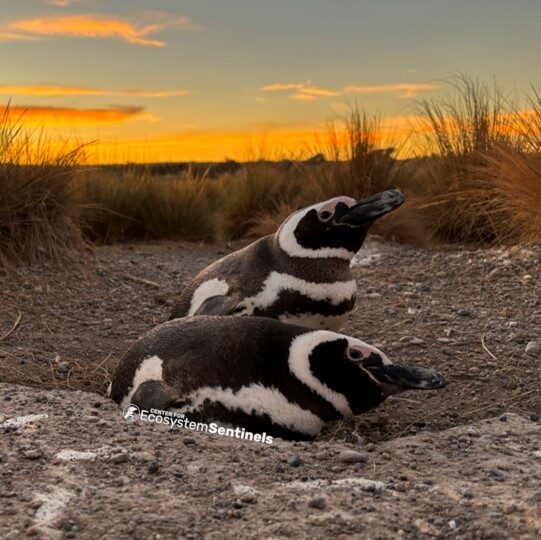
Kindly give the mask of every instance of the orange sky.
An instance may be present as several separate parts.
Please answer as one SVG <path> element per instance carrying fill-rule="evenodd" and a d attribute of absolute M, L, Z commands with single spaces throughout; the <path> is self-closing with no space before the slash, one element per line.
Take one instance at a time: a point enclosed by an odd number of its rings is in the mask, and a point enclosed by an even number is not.
<path fill-rule="evenodd" d="M 135 0 L 131 2 L 106 2 L 102 0 L 26 0 L 22 2 L 3 1 L 0 16 L 0 54 L 3 60 L 0 78 L 0 109 L 10 102 L 13 117 L 20 117 L 28 129 L 45 128 L 47 138 L 86 142 L 98 141 L 87 148 L 89 162 L 134 161 L 220 161 L 226 158 L 241 160 L 260 153 L 277 157 L 302 154 L 307 157 L 325 137 L 327 123 L 347 114 L 350 104 L 382 117 L 382 136 L 408 151 L 409 121 L 415 99 L 441 97 L 450 73 L 462 70 L 489 82 L 494 76 L 504 87 L 527 91 L 539 75 L 537 22 L 541 13 L 541 4 L 526 0 L 491 0 L 443 2 L 374 2 L 370 0 L 342 0 L 338 3 L 321 0 L 244 0 L 181 2 L 177 0 Z M 514 36 L 511 48 L 505 36 Z"/>

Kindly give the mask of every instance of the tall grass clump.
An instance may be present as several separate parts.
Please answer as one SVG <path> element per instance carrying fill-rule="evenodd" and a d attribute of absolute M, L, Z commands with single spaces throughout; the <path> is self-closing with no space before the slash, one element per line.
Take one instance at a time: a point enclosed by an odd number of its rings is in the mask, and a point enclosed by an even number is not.
<path fill-rule="evenodd" d="M 5 272 L 8 268 L 22 263 L 33 264 L 52 259 L 59 259 L 68 252 L 83 245 L 78 225 L 79 208 L 76 190 L 76 178 L 78 167 L 84 156 L 82 147 L 67 150 L 65 146 L 51 146 L 51 141 L 45 140 L 42 133 L 25 131 L 20 117 L 14 118 L 8 106 L 4 108 L 0 121 L 0 271 Z"/>
<path fill-rule="evenodd" d="M 366 113 L 357 106 L 352 106 L 348 115 L 329 125 L 326 145 L 322 150 L 330 159 L 329 163 L 323 165 L 317 170 L 312 169 L 307 185 L 308 198 L 312 203 L 342 194 L 361 199 L 382 191 L 399 188 L 407 195 L 407 201 L 398 212 L 394 212 L 377 221 L 373 232 L 391 240 L 420 245 L 427 245 L 432 239 L 425 216 L 418 211 L 417 203 L 420 199 L 415 172 L 395 158 L 396 145 L 392 135 L 386 135 L 379 115 Z"/>
<path fill-rule="evenodd" d="M 302 184 L 299 179 L 296 169 L 284 169 L 271 164 L 263 163 L 250 163 L 240 172 L 233 174 L 227 174 L 218 179 L 213 187 L 213 201 L 217 223 L 217 234 L 219 239 L 234 239 L 246 236 L 257 236 L 276 230 L 278 225 L 276 217 L 285 212 L 288 216 L 297 205 L 302 203 Z M 261 226 L 263 221 L 268 230 Z"/>
<path fill-rule="evenodd" d="M 504 218 L 509 213 L 501 211 L 506 201 L 510 202 L 509 211 L 519 201 L 526 205 L 528 213 L 533 214 L 538 210 L 539 202 L 524 196 L 532 185 L 536 185 L 535 176 L 525 171 L 535 171 L 535 163 L 527 156 L 535 145 L 535 133 L 530 129 L 526 129 L 525 117 L 520 113 L 516 100 L 506 97 L 496 84 L 490 85 L 474 80 L 465 75 L 456 75 L 450 81 L 451 89 L 440 98 L 419 101 L 415 108 L 421 119 L 417 125 L 417 147 L 420 154 L 429 155 L 419 165 L 418 174 L 423 176 L 425 187 L 425 201 L 421 206 L 436 237 L 443 241 L 490 244 L 506 242 L 523 234 L 518 230 L 510 231 Z M 522 164 L 520 175 L 515 173 L 513 183 L 508 176 L 510 161 Z M 520 227 L 519 222 L 515 222 L 514 227 Z"/>
<path fill-rule="evenodd" d="M 214 235 L 214 227 L 208 194 L 209 186 L 206 180 L 194 178 L 190 176 L 181 179 L 163 178 L 155 178 L 146 173 L 134 174 L 129 168 L 118 174 L 108 174 L 98 171 L 88 171 L 82 183 L 86 206 L 83 230 L 86 236 L 97 242 L 106 243 L 137 240 L 160 239 L 211 240 Z"/>
<path fill-rule="evenodd" d="M 312 201 L 323 200 L 341 194 L 346 194 L 359 199 L 384 190 L 396 187 L 396 161 L 393 157 L 394 149 L 391 145 L 392 141 L 383 139 L 380 116 L 367 114 L 356 106 L 351 108 L 348 115 L 339 120 L 329 124 L 326 140 L 321 148 L 321 152 L 329 158 L 328 162 L 322 163 L 319 167 L 311 169 L 306 184 L 305 192 Z"/>
<path fill-rule="evenodd" d="M 541 242 L 541 155 L 528 154 L 508 147 L 500 147 L 485 156 L 484 164 L 478 168 L 470 187 L 464 192 L 470 201 L 470 207 L 481 217 L 480 224 L 484 229 L 476 232 L 476 236 L 492 239 L 494 244 L 528 244 Z"/>

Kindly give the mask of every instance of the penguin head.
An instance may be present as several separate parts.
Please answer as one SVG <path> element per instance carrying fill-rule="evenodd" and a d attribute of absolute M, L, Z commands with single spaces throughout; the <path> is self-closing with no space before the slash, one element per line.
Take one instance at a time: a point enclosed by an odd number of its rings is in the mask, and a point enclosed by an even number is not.
<path fill-rule="evenodd" d="M 431 369 L 393 364 L 383 352 L 359 340 L 329 331 L 314 331 L 302 334 L 296 337 L 291 346 L 289 360 L 290 371 L 305 384 L 331 404 L 336 411 L 336 418 L 358 415 L 375 407 L 385 400 L 389 395 L 408 390 L 426 390 L 443 388 L 447 384 L 443 376 Z"/>
<path fill-rule="evenodd" d="M 277 233 L 279 245 L 287 253 L 291 256 L 318 258 L 324 258 L 333 257 L 350 260 L 361 247 L 370 228 L 377 219 L 397 208 L 405 201 L 404 195 L 400 191 L 394 190 L 389 190 L 359 201 L 349 197 L 341 196 L 305 208 L 291 215 L 282 225 Z"/>

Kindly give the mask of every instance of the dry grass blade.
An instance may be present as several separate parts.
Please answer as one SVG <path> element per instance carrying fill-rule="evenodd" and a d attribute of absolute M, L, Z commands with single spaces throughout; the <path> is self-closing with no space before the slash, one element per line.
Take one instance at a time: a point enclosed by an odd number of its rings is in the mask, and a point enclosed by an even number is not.
<path fill-rule="evenodd" d="M 494 354 L 486 347 L 485 340 L 485 335 L 484 333 L 481 337 L 481 344 L 484 350 L 496 361 L 498 361 L 498 360 Z"/>
<path fill-rule="evenodd" d="M 19 325 L 22 319 L 22 313 L 18 309 L 18 314 L 14 323 L 11 328 L 7 333 L 2 336 L 0 336 L 0 341 L 2 341 L 9 337 L 17 328 Z"/>

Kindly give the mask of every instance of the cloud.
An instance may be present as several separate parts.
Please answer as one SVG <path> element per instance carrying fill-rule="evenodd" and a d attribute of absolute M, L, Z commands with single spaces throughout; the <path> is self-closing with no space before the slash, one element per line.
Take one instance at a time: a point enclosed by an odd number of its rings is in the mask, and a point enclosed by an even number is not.
<path fill-rule="evenodd" d="M 292 94 L 288 96 L 292 99 L 294 99 L 300 101 L 312 101 L 316 100 L 316 96 L 308 94 L 300 93 L 295 93 L 297 94 Z"/>
<path fill-rule="evenodd" d="M 429 83 L 394 83 L 396 84 L 373 85 L 352 85 L 344 87 L 344 94 L 386 94 L 390 93 L 397 94 L 401 97 L 407 98 L 414 97 L 423 91 L 435 91 L 441 89 L 441 86 Z"/>
<path fill-rule="evenodd" d="M 6 95 L 45 96 L 49 97 L 54 96 L 129 96 L 155 98 L 182 96 L 187 95 L 189 92 L 183 89 L 173 90 L 143 90 L 139 89 L 113 90 L 73 86 L 53 85 L 41 85 L 0 85 L 0 94 Z"/>
<path fill-rule="evenodd" d="M 79 3 L 83 0 L 45 0 L 45 4 L 51 5 L 57 7 L 68 7 L 74 4 L 75 3 Z"/>
<path fill-rule="evenodd" d="M 38 123 L 53 124 L 63 124 L 67 123 L 74 124 L 111 124 L 123 122 L 137 118 L 148 120 L 156 120 L 155 116 L 144 113 L 143 107 L 125 107 L 115 106 L 107 108 L 79 108 L 44 106 L 16 106 L 12 105 L 8 107 L 0 108 L 0 114 L 8 113 L 11 118 L 16 118 L 21 117 L 24 124 L 34 124 Z"/>
<path fill-rule="evenodd" d="M 316 97 L 331 97 L 339 95 L 341 93 L 338 91 L 312 86 L 307 87 L 303 87 L 300 92 L 305 95 Z"/>
<path fill-rule="evenodd" d="M 396 94 L 402 98 L 409 98 L 414 97 L 423 91 L 432 91 L 439 90 L 441 86 L 430 83 L 398 83 L 378 85 L 348 85 L 340 89 L 332 89 L 319 87 L 309 83 L 275 83 L 263 86 L 260 90 L 264 92 L 282 92 L 292 90 L 296 91 L 288 96 L 288 98 L 303 101 L 312 101 L 318 98 L 324 98 L 357 94 Z"/>
<path fill-rule="evenodd" d="M 267 92 L 277 92 L 293 90 L 296 91 L 288 96 L 292 99 L 304 101 L 311 101 L 321 97 L 330 97 L 338 95 L 340 93 L 334 90 L 320 87 L 307 83 L 274 83 L 262 87 L 260 91 Z"/>
<path fill-rule="evenodd" d="M 304 83 L 276 83 L 268 85 L 262 87 L 261 90 L 267 92 L 287 90 L 300 89 L 304 87 Z"/>
<path fill-rule="evenodd" d="M 17 41 L 37 41 L 42 39 L 36 36 L 28 35 L 15 32 L 10 32 L 0 31 L 0 42 Z"/>
<path fill-rule="evenodd" d="M 12 21 L 8 23 L 6 32 L 0 33 L 0 36 L 4 35 L 4 41 L 8 40 L 10 34 L 16 39 L 24 39 L 24 36 L 37 37 L 59 36 L 66 37 L 93 38 L 107 38 L 118 39 L 133 44 L 145 46 L 164 47 L 166 42 L 149 37 L 165 29 L 172 28 L 187 30 L 200 29 L 188 17 L 174 16 L 162 13 L 150 13 L 139 22 L 133 22 L 109 15 L 87 14 L 31 18 Z"/>

